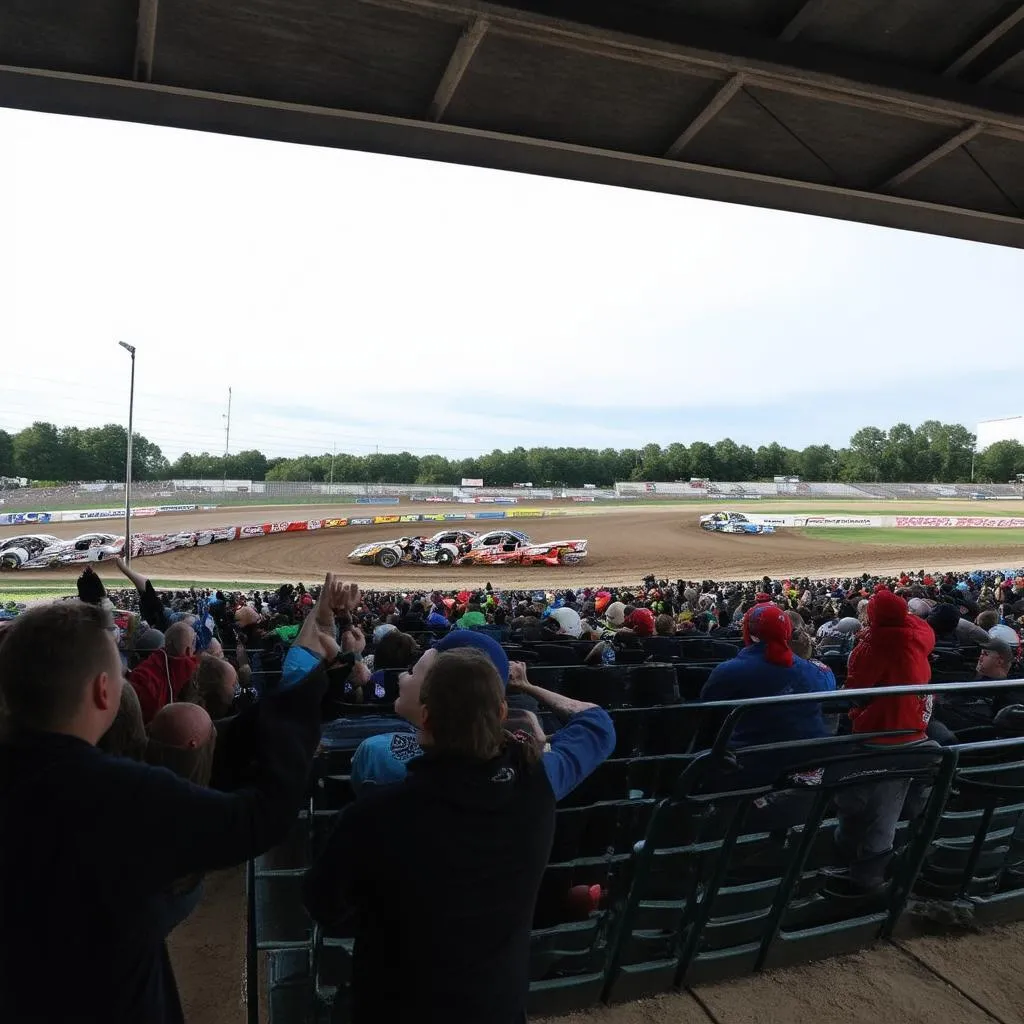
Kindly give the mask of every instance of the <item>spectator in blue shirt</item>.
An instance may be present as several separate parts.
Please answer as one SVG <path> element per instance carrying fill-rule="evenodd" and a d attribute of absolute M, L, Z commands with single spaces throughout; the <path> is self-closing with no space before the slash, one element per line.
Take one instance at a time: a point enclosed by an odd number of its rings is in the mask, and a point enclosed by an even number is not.
<path fill-rule="evenodd" d="M 836 682 L 832 671 L 823 665 L 795 655 L 789 645 L 792 634 L 792 623 L 787 614 L 773 604 L 759 603 L 746 613 L 743 620 L 744 648 L 733 658 L 716 666 L 701 691 L 701 699 L 707 701 L 732 700 L 835 691 Z M 737 722 L 728 745 L 735 750 L 751 746 L 828 737 L 832 732 L 817 702 L 805 702 L 791 705 L 760 707 L 744 713 Z M 741 771 L 728 776 L 728 787 L 773 783 L 791 767 L 807 762 L 808 752 L 789 750 L 741 758 Z"/>

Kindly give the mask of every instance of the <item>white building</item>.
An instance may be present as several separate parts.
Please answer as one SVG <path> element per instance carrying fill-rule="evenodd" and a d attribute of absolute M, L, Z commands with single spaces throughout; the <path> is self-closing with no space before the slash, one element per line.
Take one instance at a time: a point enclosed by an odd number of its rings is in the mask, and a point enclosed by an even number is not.
<path fill-rule="evenodd" d="M 976 431 L 977 439 L 976 447 L 978 451 L 982 451 L 993 443 L 1003 440 L 1016 440 L 1024 444 L 1024 416 L 1019 415 L 1008 417 L 979 421 Z"/>

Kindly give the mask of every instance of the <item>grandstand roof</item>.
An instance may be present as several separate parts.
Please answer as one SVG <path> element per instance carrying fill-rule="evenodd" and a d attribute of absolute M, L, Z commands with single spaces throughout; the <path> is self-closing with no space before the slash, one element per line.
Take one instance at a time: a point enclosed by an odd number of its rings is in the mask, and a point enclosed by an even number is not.
<path fill-rule="evenodd" d="M 10 0 L 0 7 L 0 105 L 100 117 L 485 166 L 763 206 L 1024 247 L 1024 2 L 1011 0 L 514 0 L 501 4 L 461 0 L 116 0 Z"/>

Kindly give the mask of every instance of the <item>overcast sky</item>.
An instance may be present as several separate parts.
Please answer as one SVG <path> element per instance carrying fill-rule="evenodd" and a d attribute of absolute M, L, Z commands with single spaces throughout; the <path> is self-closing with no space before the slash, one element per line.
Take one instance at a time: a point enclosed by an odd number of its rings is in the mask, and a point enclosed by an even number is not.
<path fill-rule="evenodd" d="M 256 447 L 272 455 L 402 448 L 459 457 L 518 443 L 622 447 L 731 437 L 739 443 L 843 444 L 859 426 L 938 418 L 966 422 L 1024 412 L 1018 385 L 1024 366 L 1020 304 L 1024 251 L 662 195 L 426 162 L 0 109 L 0 427 L 14 432 L 37 418 L 82 426 L 126 419 L 129 365 L 118 338 L 138 346 L 135 426 L 174 459 L 182 450 L 223 452 L 227 387 L 233 386 L 231 450 Z"/>

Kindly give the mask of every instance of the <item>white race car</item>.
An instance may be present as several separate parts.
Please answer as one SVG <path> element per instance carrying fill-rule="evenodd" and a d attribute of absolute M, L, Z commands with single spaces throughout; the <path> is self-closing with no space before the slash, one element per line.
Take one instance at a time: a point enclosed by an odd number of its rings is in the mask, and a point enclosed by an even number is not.
<path fill-rule="evenodd" d="M 731 511 L 722 511 L 700 516 L 699 523 L 702 529 L 712 532 L 719 532 L 737 534 L 772 534 L 776 529 L 772 526 L 751 522 L 746 516 L 740 513 Z"/>
<path fill-rule="evenodd" d="M 82 535 L 70 540 L 65 540 L 49 535 L 27 535 L 10 538 L 0 541 L 0 570 L 8 571 L 17 569 L 48 568 L 87 563 L 115 558 L 123 552 L 124 538 L 104 533 L 91 533 Z"/>

